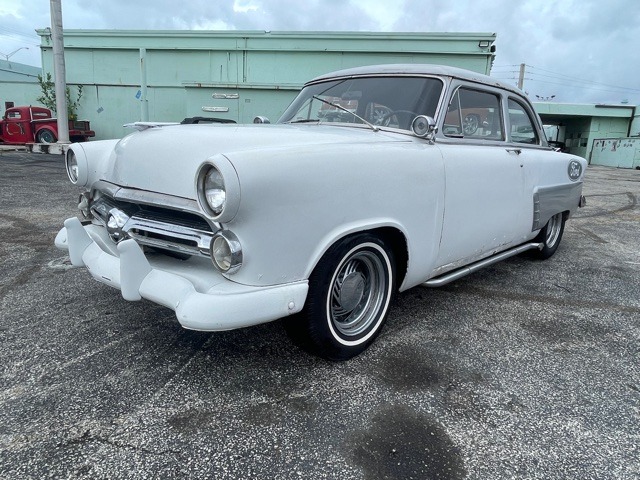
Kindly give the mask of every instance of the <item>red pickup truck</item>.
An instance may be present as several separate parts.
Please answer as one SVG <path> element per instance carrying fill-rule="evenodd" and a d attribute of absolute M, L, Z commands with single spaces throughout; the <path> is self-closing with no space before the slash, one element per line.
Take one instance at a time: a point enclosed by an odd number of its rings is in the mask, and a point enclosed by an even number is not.
<path fill-rule="evenodd" d="M 8 108 L 0 123 L 0 143 L 12 144 L 41 143 L 55 143 L 58 138 L 57 120 L 53 118 L 49 109 L 43 107 L 21 106 Z M 69 121 L 69 137 L 72 142 L 86 141 L 90 137 L 95 136 L 95 132 L 90 129 L 89 121 Z"/>

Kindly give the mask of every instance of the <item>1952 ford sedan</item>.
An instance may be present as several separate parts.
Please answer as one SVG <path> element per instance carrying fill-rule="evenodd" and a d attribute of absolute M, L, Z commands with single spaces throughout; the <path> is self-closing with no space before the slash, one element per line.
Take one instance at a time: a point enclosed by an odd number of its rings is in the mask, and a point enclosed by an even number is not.
<path fill-rule="evenodd" d="M 558 249 L 566 219 L 584 202 L 581 193 L 586 160 L 549 149 L 532 103 L 518 90 L 489 77 L 464 70 L 431 65 L 382 65 L 338 71 L 309 81 L 276 124 L 231 124 L 171 125 L 144 123 L 124 139 L 73 144 L 66 155 L 67 174 L 73 183 L 86 189 L 79 201 L 80 218 L 68 218 L 56 239 L 57 247 L 68 249 L 72 265 L 85 266 L 96 280 L 120 289 L 125 300 L 148 299 L 173 309 L 184 328 L 209 331 L 234 329 L 282 318 L 291 337 L 304 348 L 327 359 L 345 360 L 365 350 L 382 329 L 394 293 L 422 284 L 439 286 L 494 262 L 525 251 L 544 260 Z"/>

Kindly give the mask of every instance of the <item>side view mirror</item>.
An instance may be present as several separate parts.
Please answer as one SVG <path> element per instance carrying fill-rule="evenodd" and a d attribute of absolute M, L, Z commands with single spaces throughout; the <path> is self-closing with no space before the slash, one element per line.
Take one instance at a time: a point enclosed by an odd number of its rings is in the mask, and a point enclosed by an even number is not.
<path fill-rule="evenodd" d="M 270 120 L 267 117 L 263 116 L 257 116 L 253 119 L 253 123 L 256 124 L 270 124 Z"/>
<path fill-rule="evenodd" d="M 412 132 L 417 136 L 422 138 L 426 138 L 432 141 L 434 137 L 437 132 L 437 126 L 435 121 L 433 117 L 423 115 L 419 115 L 412 120 L 411 128 Z"/>

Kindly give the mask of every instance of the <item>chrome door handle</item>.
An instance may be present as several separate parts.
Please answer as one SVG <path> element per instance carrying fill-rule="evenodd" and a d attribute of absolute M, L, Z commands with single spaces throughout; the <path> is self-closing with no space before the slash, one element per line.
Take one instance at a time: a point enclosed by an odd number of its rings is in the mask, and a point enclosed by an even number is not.
<path fill-rule="evenodd" d="M 518 155 L 521 154 L 522 150 L 519 148 L 507 148 L 506 151 L 510 153 L 514 153 Z"/>

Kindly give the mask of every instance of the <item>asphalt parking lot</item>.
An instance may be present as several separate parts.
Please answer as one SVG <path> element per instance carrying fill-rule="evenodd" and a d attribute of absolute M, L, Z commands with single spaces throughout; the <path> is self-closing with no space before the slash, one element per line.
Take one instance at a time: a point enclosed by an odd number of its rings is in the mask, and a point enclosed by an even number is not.
<path fill-rule="evenodd" d="M 400 295 L 381 337 L 366 353 L 347 363 L 331 363 L 309 356 L 290 344 L 279 322 L 241 330 L 212 334 L 181 329 L 171 311 L 146 301 L 126 303 L 117 291 L 93 281 L 84 269 L 69 269 L 65 253 L 53 247 L 53 240 L 64 219 L 74 215 L 78 190 L 68 182 L 60 156 L 0 151 L 0 479 L 80 478 L 95 479 L 143 478 L 282 479 L 640 479 L 640 171 L 593 167 L 588 170 L 585 188 L 588 204 L 568 223 L 562 245 L 554 257 L 542 263 L 518 256 L 439 289 L 417 288 Z"/>

